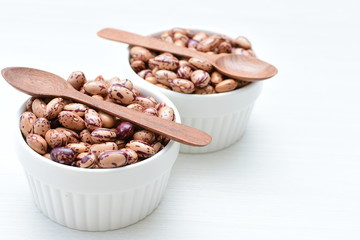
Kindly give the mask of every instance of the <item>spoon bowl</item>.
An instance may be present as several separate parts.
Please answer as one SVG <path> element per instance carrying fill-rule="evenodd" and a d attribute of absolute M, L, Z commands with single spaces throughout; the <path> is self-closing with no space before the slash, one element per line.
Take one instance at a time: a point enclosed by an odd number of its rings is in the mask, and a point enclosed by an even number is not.
<path fill-rule="evenodd" d="M 97 33 L 100 37 L 111 40 L 126 43 L 132 45 L 140 46 L 159 51 L 167 52 L 186 57 L 194 57 L 206 60 L 212 64 L 217 70 L 225 75 L 235 79 L 247 81 L 258 81 L 270 78 L 277 74 L 277 69 L 272 65 L 255 57 L 235 54 L 223 54 L 211 55 L 176 45 L 150 37 L 143 36 L 121 30 L 110 28 L 106 28 L 101 30 Z"/>
<path fill-rule="evenodd" d="M 211 141 L 211 136 L 200 130 L 181 124 L 138 112 L 120 105 L 96 99 L 92 97 L 77 91 L 64 79 L 54 74 L 44 71 L 36 69 L 20 67 L 13 67 L 9 68 L 6 68 L 1 71 L 4 78 L 10 85 L 19 90 L 32 96 L 41 97 L 62 97 L 71 99 L 75 101 L 83 103 L 94 108 L 105 112 L 112 115 L 131 122 L 151 131 L 159 134 L 181 143 L 193 146 L 203 146 L 208 145 Z"/>
<path fill-rule="evenodd" d="M 213 66 L 221 73 L 232 78 L 241 80 L 246 81 L 257 81 L 262 80 L 273 77 L 277 73 L 277 69 L 271 65 L 255 57 L 236 54 L 222 54 L 218 55 L 209 55 L 212 56 L 216 56 L 212 62 Z"/>

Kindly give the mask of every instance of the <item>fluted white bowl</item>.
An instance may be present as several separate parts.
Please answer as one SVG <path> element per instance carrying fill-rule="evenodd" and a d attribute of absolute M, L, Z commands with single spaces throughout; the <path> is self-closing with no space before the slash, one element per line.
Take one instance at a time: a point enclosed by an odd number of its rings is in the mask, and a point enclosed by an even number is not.
<path fill-rule="evenodd" d="M 262 88 L 262 82 L 255 82 L 251 83 L 246 86 L 230 92 L 202 95 L 181 93 L 161 88 L 154 85 L 146 81 L 138 75 L 130 66 L 130 51 L 129 45 L 121 44 L 122 50 L 121 58 L 122 66 L 122 70 L 129 79 L 145 86 L 150 89 L 157 89 L 173 101 L 178 109 L 182 119 L 182 123 L 204 131 L 212 136 L 212 142 L 208 145 L 204 147 L 193 147 L 181 144 L 180 147 L 180 152 L 185 153 L 206 153 L 221 150 L 237 142 L 243 135 L 246 129 L 254 104 L 260 93 Z M 158 35 L 162 32 L 158 32 L 151 35 L 154 36 Z M 204 32 L 213 33 L 210 30 Z"/>
<path fill-rule="evenodd" d="M 110 169 L 85 169 L 60 164 L 50 160 L 38 154 L 27 145 L 21 133 L 19 126 L 19 121 L 16 121 L 15 130 L 16 147 L 19 159 L 25 171 L 35 203 L 42 213 L 55 222 L 73 229 L 89 231 L 103 231 L 112 230 L 128 226 L 137 222 L 153 212 L 159 204 L 164 194 L 172 167 L 178 155 L 179 149 L 179 143 L 171 140 L 159 153 L 141 162 L 123 167 Z M 181 122 L 178 110 L 168 98 L 156 90 L 145 87 L 135 83 L 135 87 L 145 96 L 152 96 L 160 102 L 164 102 L 175 110 L 176 122 Z M 25 102 L 17 112 L 18 120 L 25 107 Z"/>

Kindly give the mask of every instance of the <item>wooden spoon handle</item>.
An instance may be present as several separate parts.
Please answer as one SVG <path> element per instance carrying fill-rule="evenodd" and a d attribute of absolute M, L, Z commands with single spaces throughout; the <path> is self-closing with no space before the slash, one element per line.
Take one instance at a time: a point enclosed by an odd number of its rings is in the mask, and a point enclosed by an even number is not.
<path fill-rule="evenodd" d="M 99 109 L 107 113 L 128 121 L 140 126 L 151 131 L 162 135 L 181 143 L 193 146 L 203 146 L 208 145 L 211 141 L 211 136 L 202 131 L 182 124 L 141 113 L 131 109 L 124 107 L 120 105 L 105 101 L 96 99 L 72 89 L 69 89 L 63 96 L 71 99 L 85 104 L 94 108 Z"/>
<path fill-rule="evenodd" d="M 209 59 L 211 55 L 206 54 L 183 47 L 178 46 L 174 44 L 159 40 L 153 37 L 149 37 L 143 36 L 133 33 L 128 32 L 121 30 L 110 28 L 106 28 L 101 30 L 96 34 L 101 37 L 106 39 L 120 42 L 125 43 L 132 45 L 140 46 L 154 50 L 168 52 L 182 56 L 189 57 L 194 57 L 204 59 Z"/>

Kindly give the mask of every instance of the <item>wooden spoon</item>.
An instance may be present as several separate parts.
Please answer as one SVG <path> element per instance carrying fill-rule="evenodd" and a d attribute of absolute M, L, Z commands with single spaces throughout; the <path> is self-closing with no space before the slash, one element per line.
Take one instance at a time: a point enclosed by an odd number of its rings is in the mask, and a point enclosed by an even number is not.
<path fill-rule="evenodd" d="M 235 79 L 249 81 L 257 81 L 267 79 L 272 77 L 277 73 L 277 69 L 272 65 L 252 56 L 246 56 L 235 54 L 221 54 L 211 55 L 183 47 L 178 46 L 174 44 L 159 40 L 153 37 L 147 37 L 116 29 L 106 28 L 101 30 L 97 33 L 100 37 L 111 40 L 147 48 L 159 51 L 168 52 L 178 55 L 188 57 L 193 57 L 206 60 L 212 64 L 217 70 L 225 75 Z"/>
<path fill-rule="evenodd" d="M 66 81 L 62 78 L 54 74 L 40 70 L 30 68 L 18 67 L 10 67 L 2 70 L 1 73 L 6 81 L 15 88 L 29 95 L 37 97 L 62 97 L 74 100 L 74 101 L 83 103 L 87 105 L 112 115 L 131 122 L 135 124 L 151 131 L 165 136 L 181 143 L 193 146 L 205 146 L 211 142 L 211 136 L 197 129 L 171 121 L 166 120 L 138 112 L 120 105 L 96 99 L 91 97 L 76 90 Z"/>

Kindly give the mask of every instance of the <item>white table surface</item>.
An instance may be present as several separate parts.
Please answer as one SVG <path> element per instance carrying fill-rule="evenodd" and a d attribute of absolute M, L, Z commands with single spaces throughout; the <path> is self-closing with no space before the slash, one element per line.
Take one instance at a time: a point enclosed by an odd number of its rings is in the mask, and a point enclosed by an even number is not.
<path fill-rule="evenodd" d="M 347 239 L 360 239 L 360 62 L 360 4 L 359 0 L 327 1 L 306 0 L 298 1 L 223 0 L 219 1 L 76 1 L 72 0 L 52 1 L 39 0 L 35 1 L 0 0 L 0 68 L 11 66 L 25 66 L 43 69 L 65 77 L 75 70 L 83 70 L 90 79 L 102 73 L 106 79 L 113 76 L 126 77 L 119 71 L 120 61 L 118 44 L 98 38 L 95 32 L 104 27 L 114 27 L 144 34 L 177 26 L 184 27 L 201 26 L 208 30 L 220 31 L 230 36 L 245 35 L 251 40 L 258 55 L 277 66 L 280 74 L 265 83 L 263 91 L 256 104 L 245 135 L 239 142 L 224 150 L 215 153 L 198 155 L 180 155 L 172 171 L 165 197 L 156 211 L 141 222 L 120 230 L 105 232 L 84 232 L 68 229 L 50 221 L 35 207 L 23 170 L 15 155 L 10 124 L 17 120 L 14 116 L 15 109 L 28 97 L 14 90 L 1 79 L 0 156 L 0 239 L 174 239 Z"/>

